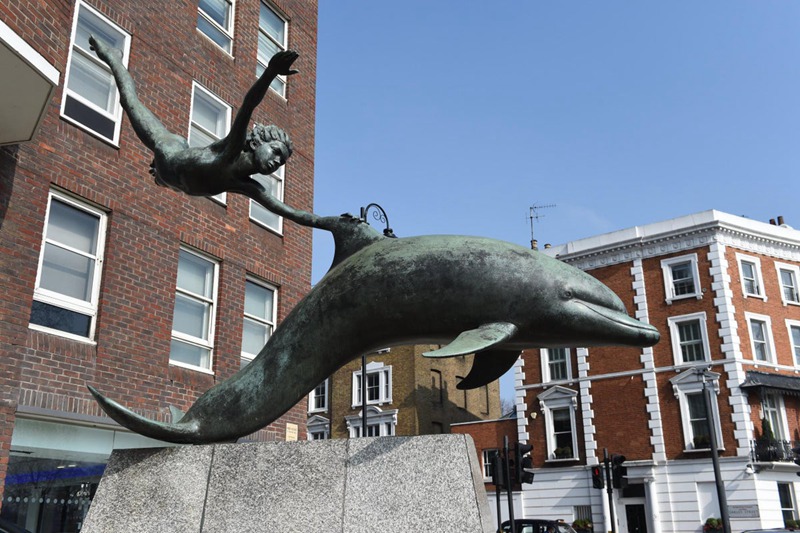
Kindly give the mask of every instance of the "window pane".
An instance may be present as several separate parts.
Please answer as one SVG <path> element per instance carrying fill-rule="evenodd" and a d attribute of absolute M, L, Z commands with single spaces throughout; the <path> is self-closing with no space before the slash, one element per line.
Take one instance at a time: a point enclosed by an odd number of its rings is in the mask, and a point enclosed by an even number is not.
<path fill-rule="evenodd" d="M 229 29 L 229 18 L 230 6 L 228 2 L 224 0 L 199 0 L 199 8 L 211 19 L 225 29 Z"/>
<path fill-rule="evenodd" d="M 272 57 L 281 50 L 276 44 L 265 35 L 260 32 L 258 38 L 257 59 L 266 66 Z"/>
<path fill-rule="evenodd" d="M 266 288 L 250 281 L 246 282 L 245 299 L 245 313 L 259 318 L 265 321 L 272 322 L 273 300 L 273 292 Z"/>
<path fill-rule="evenodd" d="M 224 50 L 229 51 L 231 43 L 231 39 L 220 30 L 203 17 L 201 14 L 198 14 L 198 21 L 197 23 L 198 29 Z"/>
<path fill-rule="evenodd" d="M 177 284 L 178 288 L 210 299 L 212 295 L 213 276 L 214 266 L 211 262 L 181 249 L 179 257 Z"/>
<path fill-rule="evenodd" d="M 555 432 L 571 431 L 571 418 L 570 413 L 568 409 L 558 409 L 552 411 L 553 421 L 553 427 Z"/>
<path fill-rule="evenodd" d="M 89 336 L 91 320 L 90 316 L 79 313 L 37 301 L 33 301 L 30 320 L 31 323 L 50 328 L 85 337 Z"/>
<path fill-rule="evenodd" d="M 686 262 L 677 264 L 671 266 L 673 281 L 674 292 L 676 296 L 687 294 L 693 294 L 695 291 L 694 283 L 691 266 L 691 262 Z"/>
<path fill-rule="evenodd" d="M 780 270 L 780 275 L 782 288 L 785 300 L 794 302 L 798 302 L 798 295 L 794 273 L 788 270 Z"/>
<path fill-rule="evenodd" d="M 111 119 L 86 105 L 69 95 L 65 95 L 64 115 L 87 127 L 94 132 L 108 139 L 112 139 L 114 135 L 116 124 L 115 120 Z"/>
<path fill-rule="evenodd" d="M 112 47 L 120 50 L 124 50 L 125 36 L 87 9 L 81 6 L 76 31 L 75 44 L 88 52 L 95 54 L 90 50 L 89 41 L 89 36 L 94 34 L 94 37 L 105 42 Z"/>
<path fill-rule="evenodd" d="M 94 260 L 85 256 L 64 249 L 52 244 L 48 243 L 45 246 L 40 283 L 40 287 L 52 291 L 87 302 L 91 301 L 92 283 L 94 271 Z"/>
<path fill-rule="evenodd" d="M 204 368 L 210 368 L 210 350 L 208 349 L 186 343 L 173 339 L 171 343 L 170 360 L 179 362 Z"/>
<path fill-rule="evenodd" d="M 285 44 L 285 25 L 283 20 L 267 6 L 262 3 L 261 6 L 259 20 L 259 28 L 263 31 L 267 33 L 280 44 Z"/>
<path fill-rule="evenodd" d="M 173 330 L 188 335 L 204 340 L 208 340 L 208 331 L 210 312 L 211 308 L 209 304 L 197 301 L 180 294 L 176 295 L 173 323 Z"/>
<path fill-rule="evenodd" d="M 380 377 L 379 373 L 367 373 L 367 391 L 368 401 L 378 401 L 380 398 Z"/>
<path fill-rule="evenodd" d="M 225 136 L 227 108 L 199 90 L 195 90 L 194 94 L 192 112 L 192 122 L 200 125 L 218 138 Z"/>
<path fill-rule="evenodd" d="M 59 242 L 70 247 L 92 255 L 96 254 L 99 222 L 99 218 L 84 211 L 75 208 L 54 199 L 51 203 L 48 221 L 47 234 L 47 239 Z"/>
<path fill-rule="evenodd" d="M 265 325 L 246 318 L 245 317 L 243 331 L 242 351 L 248 354 L 257 355 L 268 341 L 270 332 L 270 328 Z"/>
<path fill-rule="evenodd" d="M 276 214 L 268 210 L 256 202 L 251 200 L 251 217 L 259 222 L 276 231 L 280 229 L 280 217 Z M 257 181 L 275 198 L 282 199 L 282 181 L 273 175 L 253 174 L 251 177 Z"/>
<path fill-rule="evenodd" d="M 68 88 L 98 107 L 112 115 L 115 106 L 116 90 L 112 76 L 108 71 L 86 58 L 79 51 L 72 54 L 71 69 L 68 84 Z"/>

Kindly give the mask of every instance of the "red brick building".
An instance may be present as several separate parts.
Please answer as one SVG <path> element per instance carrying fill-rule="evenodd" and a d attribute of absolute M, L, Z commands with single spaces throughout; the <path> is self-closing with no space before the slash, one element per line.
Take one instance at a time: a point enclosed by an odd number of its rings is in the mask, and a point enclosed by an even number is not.
<path fill-rule="evenodd" d="M 719 445 L 720 467 L 733 529 L 783 526 L 785 520 L 798 519 L 796 464 L 791 449 L 800 437 L 800 233 L 779 221 L 760 222 L 715 211 L 705 212 L 571 242 L 543 251 L 596 276 L 618 294 L 632 315 L 659 328 L 663 340 L 652 348 L 551 349 L 525 352 L 517 372 L 517 401 L 519 440 L 532 444 L 537 479 L 520 493 L 523 516 L 571 519 L 592 514 L 596 531 L 610 529 L 607 494 L 592 487 L 590 468 L 603 460 L 603 450 L 626 456 L 624 488 L 615 489 L 613 501 L 618 530 L 656 533 L 699 531 L 707 518 L 720 516 L 710 453 L 709 426 L 702 395 L 705 382 L 713 390 L 712 423 Z"/>
<path fill-rule="evenodd" d="M 310 288 L 311 230 L 284 222 L 238 194 L 211 198 L 188 197 L 156 185 L 148 172 L 152 156 L 138 140 L 121 110 L 111 74 L 88 47 L 87 36 L 93 33 L 122 50 L 142 100 L 172 132 L 188 137 L 191 145 L 205 145 L 225 135 L 243 97 L 274 52 L 291 47 L 300 52 L 299 75 L 275 81 L 253 119 L 278 125 L 290 134 L 296 150 L 286 166 L 270 176 L 257 176 L 274 194 L 297 208 L 312 209 L 317 5 L 313 0 L 203 0 L 193 3 L 115 0 L 23 1 L 2 3 L 0 16 L 0 70 L 19 82 L 0 97 L 0 246 L 3 293 L 0 297 L 0 485 L 3 489 L 2 516 L 35 531 L 77 531 L 110 449 L 153 444 L 125 431 L 100 413 L 85 387 L 89 384 L 151 418 L 168 419 L 169 404 L 185 410 L 205 389 L 230 377 L 258 351 L 273 329 Z M 305 439 L 306 407 L 304 401 L 253 439 Z"/>

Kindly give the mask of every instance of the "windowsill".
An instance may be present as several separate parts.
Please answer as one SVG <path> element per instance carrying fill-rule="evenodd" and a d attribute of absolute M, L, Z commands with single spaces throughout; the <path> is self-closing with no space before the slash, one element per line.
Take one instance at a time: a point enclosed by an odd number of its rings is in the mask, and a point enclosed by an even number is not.
<path fill-rule="evenodd" d="M 374 401 L 369 401 L 367 402 L 367 406 L 380 406 L 387 405 L 392 403 L 392 399 L 386 399 L 388 400 Z M 363 407 L 362 406 L 360 402 L 356 404 L 354 404 L 353 403 L 351 407 L 354 409 Z"/>
<path fill-rule="evenodd" d="M 329 409 L 325 408 L 321 408 L 319 409 L 312 409 L 307 411 L 308 414 L 314 414 L 323 413 L 327 413 Z"/>
<path fill-rule="evenodd" d="M 764 295 L 755 294 L 743 293 L 743 297 L 746 298 L 751 298 L 763 300 L 764 302 L 768 301 L 768 298 Z"/>
<path fill-rule="evenodd" d="M 60 116 L 61 119 L 75 126 L 97 139 L 115 149 L 119 150 L 119 142 L 118 138 L 116 141 L 103 136 L 81 123 L 62 113 Z M 119 129 L 119 122 L 117 122 L 117 129 Z"/>
<path fill-rule="evenodd" d="M 229 59 L 233 60 L 235 59 L 231 52 L 227 51 L 212 39 L 203 32 L 203 31 L 196 27 L 196 32 L 200 34 L 205 40 L 211 44 L 217 49 L 223 52 Z M 228 36 L 231 40 L 231 49 L 233 44 L 233 36 Z"/>
<path fill-rule="evenodd" d="M 677 296 L 672 298 L 668 298 L 664 301 L 670 306 L 674 301 L 685 300 L 692 298 L 699 300 L 703 298 L 703 293 L 693 293 L 691 294 Z"/>
<path fill-rule="evenodd" d="M 792 305 L 795 306 L 800 306 L 800 301 L 796 301 L 784 300 L 783 303 L 784 306 Z"/>
<path fill-rule="evenodd" d="M 183 368 L 194 371 L 210 375 L 214 375 L 214 372 L 212 370 L 176 361 L 170 360 L 168 365 Z"/>
<path fill-rule="evenodd" d="M 226 201 L 224 202 L 218 199 L 213 196 L 209 196 L 205 198 L 207 198 L 213 202 L 223 207 L 227 208 L 227 203 Z"/>
<path fill-rule="evenodd" d="M 254 224 L 261 228 L 266 230 L 272 233 L 281 238 L 285 237 L 282 232 L 282 226 L 280 230 L 279 230 L 265 224 L 249 216 L 249 220 Z"/>
<path fill-rule="evenodd" d="M 86 337 L 82 337 L 59 330 L 49 328 L 35 324 L 29 324 L 29 329 L 35 331 L 56 336 L 91 346 L 96 346 L 97 342 Z"/>
<path fill-rule="evenodd" d="M 710 447 L 706 448 L 698 448 L 684 449 L 683 452 L 686 453 L 709 453 L 712 451 Z M 720 451 L 724 452 L 726 448 L 722 447 L 719 447 L 718 445 L 717 451 L 720 452 Z"/>
<path fill-rule="evenodd" d="M 569 458 L 560 458 L 546 459 L 545 462 L 548 463 L 559 463 L 574 462 L 579 460 L 580 459 L 576 457 L 573 457 Z"/>

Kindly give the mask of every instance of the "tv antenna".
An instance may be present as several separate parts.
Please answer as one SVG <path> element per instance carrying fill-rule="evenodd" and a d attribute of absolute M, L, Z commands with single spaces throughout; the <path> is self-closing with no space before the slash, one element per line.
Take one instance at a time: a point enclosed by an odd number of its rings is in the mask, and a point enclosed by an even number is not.
<path fill-rule="evenodd" d="M 537 221 L 545 216 L 538 211 L 542 209 L 556 207 L 556 204 L 540 205 L 533 204 L 529 209 L 530 228 L 531 236 L 531 249 L 535 250 L 538 249 L 537 242 L 534 237 L 534 221 Z"/>

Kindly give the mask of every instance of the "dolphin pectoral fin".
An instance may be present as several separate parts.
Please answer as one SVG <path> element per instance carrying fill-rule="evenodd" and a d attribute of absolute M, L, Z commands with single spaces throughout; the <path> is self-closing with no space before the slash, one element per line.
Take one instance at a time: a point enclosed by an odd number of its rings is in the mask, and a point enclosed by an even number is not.
<path fill-rule="evenodd" d="M 171 419 L 172 423 L 176 423 L 180 421 L 183 417 L 185 413 L 173 405 L 169 405 L 168 407 L 171 415 Z"/>
<path fill-rule="evenodd" d="M 501 377 L 509 369 L 515 364 L 521 352 L 517 350 L 487 350 L 475 354 L 473 365 L 468 375 L 460 382 L 455 387 L 460 390 L 479 388 Z"/>
<path fill-rule="evenodd" d="M 177 443 L 194 443 L 198 442 L 196 438 L 197 424 L 169 424 L 148 419 L 128 409 L 116 402 L 104 396 L 92 387 L 87 385 L 87 387 L 98 403 L 108 416 L 123 426 L 137 433 L 154 439 Z"/>
<path fill-rule="evenodd" d="M 474 353 L 488 349 L 509 339 L 517 332 L 517 326 L 511 323 L 505 322 L 496 322 L 483 325 L 476 329 L 464 331 L 450 343 L 443 347 L 433 351 L 422 353 L 426 357 L 450 357 Z"/>

